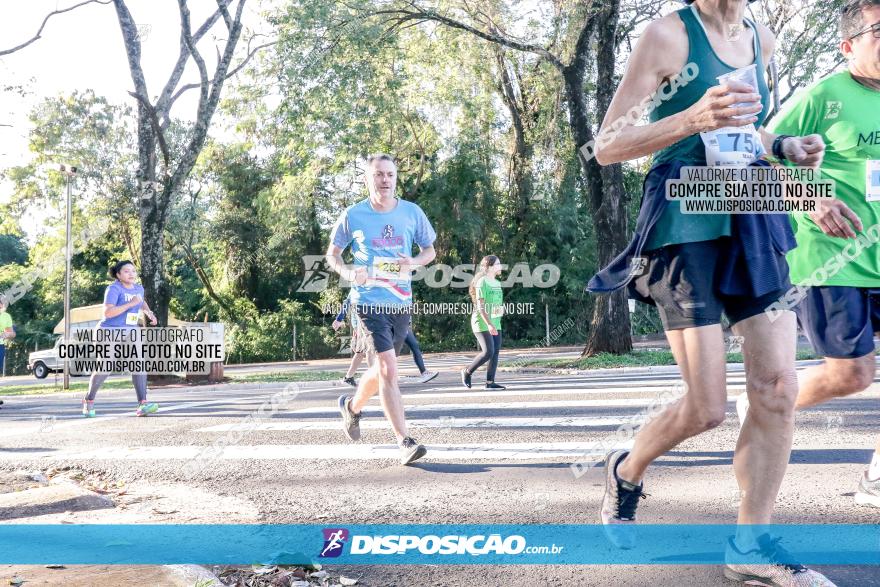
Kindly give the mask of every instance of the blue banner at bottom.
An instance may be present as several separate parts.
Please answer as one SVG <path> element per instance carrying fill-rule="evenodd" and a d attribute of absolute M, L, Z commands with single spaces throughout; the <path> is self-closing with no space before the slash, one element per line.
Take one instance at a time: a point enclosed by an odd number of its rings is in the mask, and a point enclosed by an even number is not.
<path fill-rule="evenodd" d="M 768 534 L 803 564 L 840 565 L 880 565 L 880 528 L 876 525 L 777 525 L 755 526 L 715 525 L 494 525 L 359 525 L 355 524 L 293 525 L 13 525 L 0 525 L 0 564 L 311 564 L 539 564 L 723 564 L 735 556 L 738 563 L 763 562 L 758 553 L 743 547 L 744 554 L 731 548 L 731 539 L 736 535 L 741 545 L 743 538 Z"/>

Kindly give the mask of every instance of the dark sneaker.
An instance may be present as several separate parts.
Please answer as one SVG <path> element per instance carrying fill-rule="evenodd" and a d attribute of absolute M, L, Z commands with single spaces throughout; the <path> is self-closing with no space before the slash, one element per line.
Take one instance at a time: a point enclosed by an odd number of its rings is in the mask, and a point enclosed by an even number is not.
<path fill-rule="evenodd" d="M 357 383 L 353 377 L 346 377 L 342 379 L 343 383 L 347 384 L 353 387 L 357 387 Z"/>
<path fill-rule="evenodd" d="M 729 538 L 725 556 L 726 564 L 723 574 L 730 580 L 751 585 L 761 585 L 771 587 L 835 587 L 834 583 L 821 574 L 797 563 L 792 555 L 779 545 L 780 538 L 772 538 L 768 533 L 757 537 L 757 547 L 744 552 L 739 549 L 732 538 Z"/>
<path fill-rule="evenodd" d="M 461 380 L 463 385 L 468 388 L 471 388 L 471 375 L 467 373 L 466 369 L 462 369 L 461 372 Z"/>
<path fill-rule="evenodd" d="M 854 497 L 856 504 L 876 507 L 880 508 L 880 479 L 872 481 L 868 479 L 867 473 L 864 473 Z"/>
<path fill-rule="evenodd" d="M 607 537 L 617 547 L 623 549 L 632 549 L 635 545 L 635 534 L 632 527 L 636 522 L 636 509 L 638 505 L 639 499 L 645 499 L 647 494 L 642 493 L 643 484 L 635 485 L 618 478 L 616 472 L 619 463 L 623 461 L 630 452 L 619 450 L 608 454 L 605 461 L 605 468 L 606 486 L 600 516 Z"/>
<path fill-rule="evenodd" d="M 403 465 L 407 465 L 421 458 L 426 454 L 427 450 L 424 446 L 419 444 L 412 437 L 405 437 L 400 444 L 400 463 Z"/>
<path fill-rule="evenodd" d="M 498 384 L 494 382 L 487 382 L 485 386 L 485 389 L 506 389 L 506 387 L 502 385 Z"/>
<path fill-rule="evenodd" d="M 350 440 L 355 441 L 360 439 L 360 433 L 359 422 L 361 415 L 353 413 L 350 408 L 351 396 L 343 395 L 338 398 L 339 409 L 343 419 L 343 430 L 345 434 Z"/>

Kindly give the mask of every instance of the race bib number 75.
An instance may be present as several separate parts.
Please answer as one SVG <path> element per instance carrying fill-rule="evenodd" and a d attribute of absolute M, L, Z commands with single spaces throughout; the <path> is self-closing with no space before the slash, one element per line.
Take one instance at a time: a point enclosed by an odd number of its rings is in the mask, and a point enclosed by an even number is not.
<path fill-rule="evenodd" d="M 706 158 L 708 166 L 744 166 L 748 165 L 766 153 L 758 133 L 755 129 L 753 124 L 743 127 L 727 127 L 700 133 L 705 149 Z"/>

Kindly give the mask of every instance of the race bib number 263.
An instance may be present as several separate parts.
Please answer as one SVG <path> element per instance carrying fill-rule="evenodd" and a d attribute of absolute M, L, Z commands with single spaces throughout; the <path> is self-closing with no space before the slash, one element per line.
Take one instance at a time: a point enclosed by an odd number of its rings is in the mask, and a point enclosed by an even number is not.
<path fill-rule="evenodd" d="M 373 277 L 382 279 L 397 280 L 404 279 L 407 277 L 401 275 L 401 266 L 398 258 L 391 257 L 375 257 L 373 260 Z"/>

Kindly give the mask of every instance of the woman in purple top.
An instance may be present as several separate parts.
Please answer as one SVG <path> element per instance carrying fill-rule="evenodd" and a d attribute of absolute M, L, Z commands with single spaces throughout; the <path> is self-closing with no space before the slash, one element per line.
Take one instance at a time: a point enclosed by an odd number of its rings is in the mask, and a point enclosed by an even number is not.
<path fill-rule="evenodd" d="M 97 328 L 139 328 L 139 316 L 141 312 L 150 320 L 151 325 L 158 324 L 155 316 L 143 298 L 145 289 L 136 282 L 137 272 L 132 262 L 126 260 L 115 263 L 110 269 L 109 274 L 115 280 L 105 289 L 103 319 L 99 323 Z M 143 416 L 158 411 L 158 404 L 147 402 L 146 373 L 132 373 L 132 381 L 138 398 L 137 416 Z M 90 380 L 89 391 L 82 404 L 82 414 L 87 417 L 95 417 L 94 400 L 98 390 L 109 375 L 105 373 L 92 373 Z"/>

